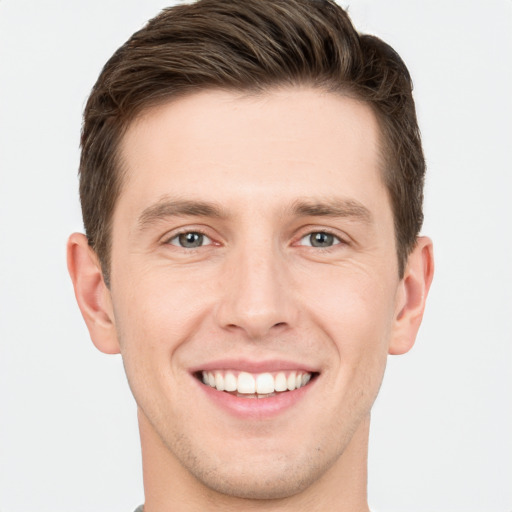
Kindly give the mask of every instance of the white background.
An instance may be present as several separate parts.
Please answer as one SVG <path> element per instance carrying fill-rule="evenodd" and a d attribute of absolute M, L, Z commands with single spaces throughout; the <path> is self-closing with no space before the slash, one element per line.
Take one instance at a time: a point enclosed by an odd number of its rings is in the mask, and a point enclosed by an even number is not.
<path fill-rule="evenodd" d="M 350 10 L 357 29 L 375 33 L 393 45 L 411 69 L 428 166 L 425 233 L 434 238 L 437 269 L 426 316 L 414 350 L 406 356 L 390 358 L 387 375 L 374 410 L 370 450 L 369 499 L 378 512 L 512 512 L 512 167 L 511 162 L 512 0 L 428 0 L 352 0 Z M 65 243 L 69 232 L 82 229 L 77 190 L 78 143 L 82 106 L 103 64 L 118 46 L 167 3 L 157 0 L 89 0 L 81 3 L 64 0 L 0 0 L 0 512 L 131 512 L 143 499 L 135 406 L 128 389 L 119 356 L 102 355 L 93 348 L 75 302 L 65 263 Z"/>

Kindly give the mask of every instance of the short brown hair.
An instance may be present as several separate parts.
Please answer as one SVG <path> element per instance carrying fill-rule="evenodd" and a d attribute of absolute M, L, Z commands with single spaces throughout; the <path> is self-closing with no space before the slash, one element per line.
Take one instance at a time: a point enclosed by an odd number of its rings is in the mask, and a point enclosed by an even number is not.
<path fill-rule="evenodd" d="M 122 182 L 118 151 L 120 141 L 130 122 L 146 108 L 174 97 L 207 89 L 241 90 L 259 92 L 274 86 L 307 85 L 354 96 L 372 106 L 381 127 L 385 161 L 384 177 L 393 209 L 400 277 L 403 275 L 406 259 L 415 244 L 423 219 L 422 209 L 425 166 L 412 92 L 412 82 L 404 62 L 392 48 L 375 36 L 358 34 L 345 11 L 332 0 L 200 0 L 194 3 L 165 9 L 119 48 L 106 64 L 93 88 L 85 108 L 81 140 L 80 195 L 85 228 L 89 243 L 98 255 L 107 285 L 109 281 L 111 220 Z"/>

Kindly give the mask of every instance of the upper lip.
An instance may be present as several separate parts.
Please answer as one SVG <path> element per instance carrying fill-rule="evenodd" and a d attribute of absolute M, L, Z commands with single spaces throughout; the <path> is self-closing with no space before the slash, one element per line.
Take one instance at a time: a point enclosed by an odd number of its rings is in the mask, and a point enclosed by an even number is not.
<path fill-rule="evenodd" d="M 191 373 L 195 373 L 201 371 L 228 370 L 236 370 L 251 373 L 257 373 L 301 370 L 310 373 L 319 373 L 319 368 L 301 362 L 279 359 L 259 360 L 259 361 L 244 359 L 217 359 L 219 360 L 210 361 L 200 365 L 190 368 Z"/>

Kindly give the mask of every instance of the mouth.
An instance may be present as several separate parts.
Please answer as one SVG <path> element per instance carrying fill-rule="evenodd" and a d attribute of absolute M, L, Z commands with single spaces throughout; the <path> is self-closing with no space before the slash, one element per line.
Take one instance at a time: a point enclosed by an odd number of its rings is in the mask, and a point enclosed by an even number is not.
<path fill-rule="evenodd" d="M 205 385 L 218 391 L 232 395 L 240 398 L 253 399 L 265 399 L 281 395 L 287 394 L 292 391 L 308 386 L 312 380 L 318 376 L 318 372 L 309 372 L 300 370 L 254 373 L 250 373 L 245 371 L 227 370 L 201 370 L 194 373 L 195 377 Z"/>

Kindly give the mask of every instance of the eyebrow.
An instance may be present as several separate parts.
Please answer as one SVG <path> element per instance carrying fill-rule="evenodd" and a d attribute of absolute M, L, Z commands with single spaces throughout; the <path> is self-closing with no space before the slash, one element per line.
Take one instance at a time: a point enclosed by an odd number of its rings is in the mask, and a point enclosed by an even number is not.
<path fill-rule="evenodd" d="M 225 218 L 227 215 L 219 204 L 192 200 L 185 200 L 165 198 L 144 209 L 139 217 L 138 222 L 140 229 L 143 229 L 157 221 L 168 217 L 177 216 L 191 216 L 217 218 Z"/>
<path fill-rule="evenodd" d="M 178 216 L 207 217 L 211 218 L 224 219 L 228 217 L 227 212 L 217 203 L 192 200 L 173 199 L 166 197 L 143 210 L 138 220 L 138 225 L 141 230 L 158 221 L 169 217 Z M 289 210 L 292 216 L 303 217 L 326 217 L 353 218 L 368 224 L 373 223 L 373 217 L 369 209 L 359 202 L 351 199 L 334 198 L 320 201 L 304 199 L 294 201 Z"/>
<path fill-rule="evenodd" d="M 373 216 L 369 209 L 359 202 L 351 199 L 335 198 L 320 201 L 302 200 L 295 201 L 292 206 L 292 213 L 297 216 L 330 217 L 351 218 L 369 224 L 373 223 Z"/>

